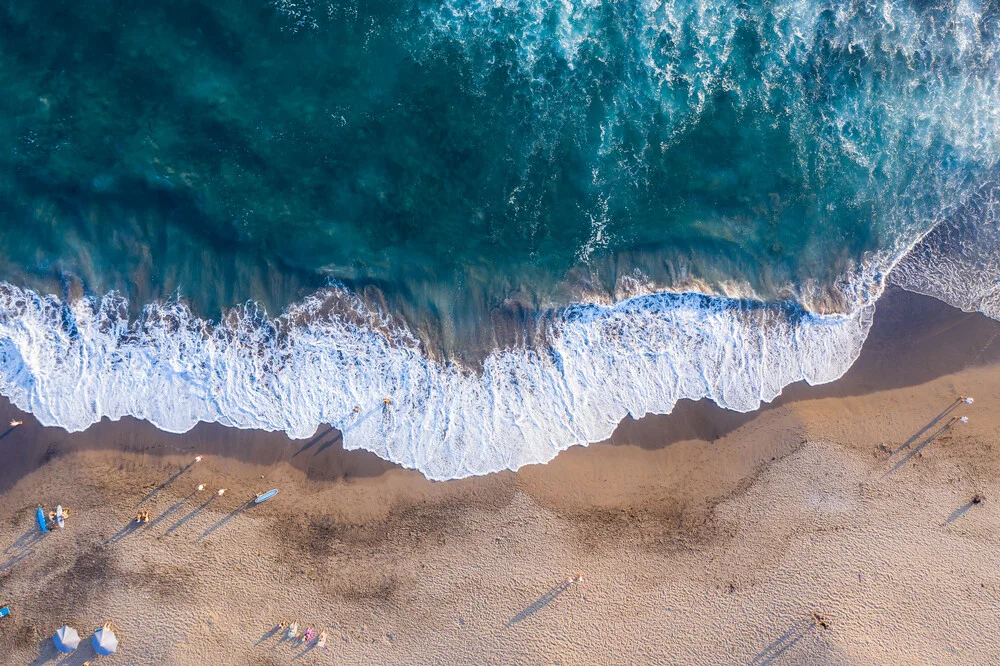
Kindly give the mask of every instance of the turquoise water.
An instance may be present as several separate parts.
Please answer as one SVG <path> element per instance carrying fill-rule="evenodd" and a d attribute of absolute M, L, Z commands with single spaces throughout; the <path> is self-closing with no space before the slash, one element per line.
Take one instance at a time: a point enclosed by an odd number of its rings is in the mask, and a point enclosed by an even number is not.
<path fill-rule="evenodd" d="M 449 404 L 423 435 L 389 420 L 359 428 L 354 444 L 446 477 L 540 460 L 566 445 L 591 441 L 625 413 L 668 410 L 679 396 L 709 397 L 734 408 L 752 408 L 794 379 L 834 379 L 852 362 L 885 277 L 920 239 L 982 200 L 996 176 L 999 17 L 990 4 L 771 2 L 518 2 L 222 2 L 5 3 L 0 12 L 0 277 L 7 282 L 4 392 L 57 424 L 76 429 L 102 416 L 138 415 L 175 430 L 201 420 L 286 430 L 299 437 L 323 421 L 344 427 L 353 404 L 401 390 L 412 408 L 429 412 L 435 399 Z M 118 396 L 106 373 L 140 360 L 142 369 L 169 385 L 151 405 Z M 564 356 L 583 352 L 579 366 L 625 373 L 631 391 L 597 400 L 591 380 L 572 379 Z M 236 369 L 220 350 L 233 342 L 270 350 L 251 368 Z M 697 389 L 688 386 L 677 366 L 716 344 L 721 360 L 705 356 Z M 464 414 L 488 410 L 494 423 L 489 433 L 460 430 Z M 490 365 L 515 363 L 527 376 L 501 386 Z M 190 334 L 182 348 L 153 341 L 163 326 Z M 491 452 L 480 466 L 452 460 L 475 445 Z M 528 390 L 569 406 L 561 413 L 542 399 L 528 410 L 521 391 Z M 92 380 L 93 396 L 73 401 L 64 386 Z M 317 373 L 308 387 L 280 374 L 292 358 L 296 377 Z M 635 349 L 618 337 L 625 330 L 656 349 Z M 423 446 L 431 438 L 456 438 L 443 453 Z M 593 321 L 622 318 L 611 337 Z M 249 402 L 231 393 L 263 387 Z M 298 356 L 307 326 L 311 351 Z M 809 349 L 813 328 L 825 342 Z M 711 298 L 663 295 L 695 291 Z"/>

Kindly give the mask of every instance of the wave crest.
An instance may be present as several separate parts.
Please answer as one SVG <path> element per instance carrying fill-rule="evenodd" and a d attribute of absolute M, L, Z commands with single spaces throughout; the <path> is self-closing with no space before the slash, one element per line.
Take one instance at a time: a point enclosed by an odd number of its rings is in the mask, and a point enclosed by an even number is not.
<path fill-rule="evenodd" d="M 342 430 L 346 449 L 363 448 L 434 479 L 458 478 L 546 462 L 567 447 L 606 439 L 626 414 L 668 413 L 679 399 L 709 398 L 730 409 L 749 411 L 776 397 L 785 385 L 801 380 L 816 384 L 838 378 L 854 362 L 871 323 L 871 305 L 851 315 L 813 315 L 789 303 L 779 305 L 690 294 L 662 294 L 633 298 L 612 306 L 578 305 L 553 315 L 543 349 L 517 348 L 491 352 L 478 373 L 427 358 L 411 332 L 368 310 L 348 291 L 336 287 L 298 304 L 276 319 L 268 319 L 253 305 L 236 311 L 217 326 L 193 316 L 182 303 L 150 304 L 139 320 L 128 320 L 124 299 L 115 295 L 66 303 L 7 285 L 0 296 L 0 390 L 20 408 L 32 412 L 44 424 L 79 431 L 103 418 L 137 417 L 171 432 L 185 432 L 201 420 L 243 428 L 286 431 L 291 437 L 305 438 L 326 422 Z"/>

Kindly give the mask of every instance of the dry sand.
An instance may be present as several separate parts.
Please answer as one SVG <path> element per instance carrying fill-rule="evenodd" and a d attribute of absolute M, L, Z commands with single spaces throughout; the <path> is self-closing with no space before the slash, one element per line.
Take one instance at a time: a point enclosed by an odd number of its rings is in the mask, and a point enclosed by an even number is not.
<path fill-rule="evenodd" d="M 81 664 L 95 655 L 89 645 L 61 661 L 49 638 L 66 622 L 86 637 L 109 619 L 120 629 L 121 651 L 103 664 L 1000 664 L 1000 510 L 1000 451 L 994 450 L 1000 419 L 1000 324 L 901 292 L 881 302 L 872 334 L 857 366 L 839 382 L 821 387 L 791 386 L 776 403 L 748 416 L 723 411 L 707 403 L 684 403 L 672 414 L 622 423 L 611 442 L 567 451 L 548 465 L 457 482 L 435 483 L 362 452 L 344 452 L 332 430 L 306 441 L 204 425 L 185 435 L 167 435 L 139 422 L 103 423 L 74 436 L 31 420 L 0 437 L 0 597 L 14 612 L 0 623 L 0 664 Z M 290 620 L 329 631 L 328 651 L 284 639 L 276 624 Z M 34 511 L 61 503 L 73 509 L 64 531 L 38 538 Z M 263 505 L 247 508 L 253 493 L 276 487 L 281 493 Z M 922 431 L 962 394 L 976 397 Z M 134 529 L 129 521 L 141 507 L 150 510 L 153 522 Z M 952 417 L 964 414 L 971 420 L 933 436 Z M 4 403 L 0 415 L 5 420 L 20 414 Z M 195 453 L 207 458 L 189 468 Z M 579 571 L 583 582 L 564 582 Z"/>

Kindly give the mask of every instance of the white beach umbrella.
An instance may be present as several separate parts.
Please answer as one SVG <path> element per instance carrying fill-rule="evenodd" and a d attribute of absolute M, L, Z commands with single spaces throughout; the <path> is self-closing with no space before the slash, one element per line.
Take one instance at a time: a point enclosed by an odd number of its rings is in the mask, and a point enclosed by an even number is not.
<path fill-rule="evenodd" d="M 69 653 L 75 650 L 79 646 L 81 639 L 78 633 L 74 628 L 68 626 L 64 626 L 58 629 L 53 638 L 53 642 L 58 650 L 65 653 Z"/>
<path fill-rule="evenodd" d="M 95 632 L 92 643 L 98 654 L 106 656 L 112 654 L 116 651 L 118 644 L 118 640 L 113 631 L 106 627 L 104 627 Z"/>

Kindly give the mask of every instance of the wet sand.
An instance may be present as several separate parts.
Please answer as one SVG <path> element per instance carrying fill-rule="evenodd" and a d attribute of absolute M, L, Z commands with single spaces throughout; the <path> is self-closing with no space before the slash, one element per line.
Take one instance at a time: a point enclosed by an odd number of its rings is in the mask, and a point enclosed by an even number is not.
<path fill-rule="evenodd" d="M 856 366 L 834 385 L 789 387 L 777 401 L 750 415 L 728 412 L 708 403 L 681 403 L 673 414 L 623 422 L 609 442 L 566 451 L 550 464 L 478 478 L 437 484 L 365 452 L 343 450 L 338 432 L 324 428 L 309 440 L 203 424 L 183 435 L 169 435 L 135 420 L 99 424 L 77 435 L 42 426 L 3 402 L 0 419 L 24 418 L 24 425 L 0 433 L 0 603 L 10 603 L 13 615 L 0 621 L 0 664 L 81 664 L 95 655 L 89 645 L 62 659 L 49 640 L 59 626 L 70 623 L 86 638 L 109 619 L 120 629 L 121 651 L 101 664 L 667 664 L 1000 664 L 1000 579 L 996 546 L 1000 528 L 1000 451 L 993 450 L 1000 425 L 1000 323 L 900 291 L 880 302 L 873 331 Z M 277 623 L 291 620 L 329 632 L 328 651 L 284 638 Z M 72 508 L 65 530 L 38 538 L 34 509 L 61 503 Z M 249 507 L 254 491 L 281 490 L 265 504 Z M 129 522 L 140 508 L 149 510 L 153 521 L 137 528 Z M 975 405 L 956 404 L 958 395 L 974 395 Z M 944 427 L 961 414 L 970 420 Z M 579 571 L 583 582 L 565 582 Z"/>

